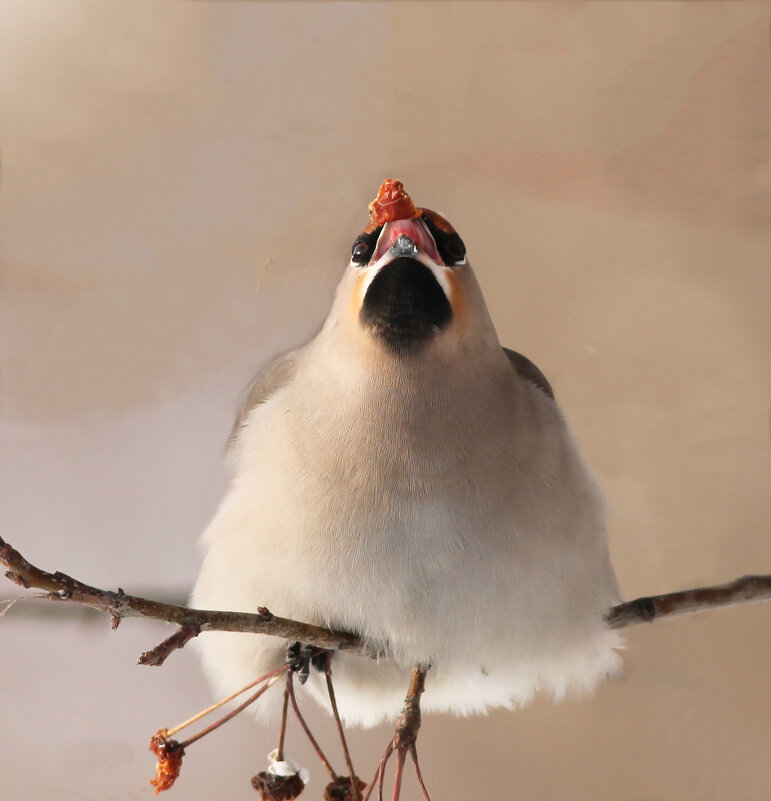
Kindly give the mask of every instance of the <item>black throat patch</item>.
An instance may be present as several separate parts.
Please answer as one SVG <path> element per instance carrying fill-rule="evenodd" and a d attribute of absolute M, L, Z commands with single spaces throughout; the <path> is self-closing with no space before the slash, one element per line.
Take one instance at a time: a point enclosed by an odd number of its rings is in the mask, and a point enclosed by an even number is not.
<path fill-rule="evenodd" d="M 451 322 L 452 308 L 442 288 L 431 270 L 416 260 L 404 257 L 395 259 L 380 270 L 368 287 L 360 313 L 360 320 L 363 326 L 395 353 L 406 354 L 417 350 Z"/>

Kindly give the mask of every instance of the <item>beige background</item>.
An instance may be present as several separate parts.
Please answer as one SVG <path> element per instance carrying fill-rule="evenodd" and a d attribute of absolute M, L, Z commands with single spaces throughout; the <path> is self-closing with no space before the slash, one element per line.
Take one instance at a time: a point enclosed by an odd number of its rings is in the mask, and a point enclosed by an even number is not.
<path fill-rule="evenodd" d="M 240 391 L 257 368 L 273 355 L 309 338 L 323 318 L 370 199 L 384 176 L 401 176 L 417 202 L 446 212 L 465 239 L 503 343 L 529 354 L 547 374 L 609 498 L 613 559 L 627 598 L 771 570 L 769 420 L 771 201 L 769 186 L 769 13 L 767 4 L 737 2 L 405 3 L 148 3 L 0 0 L 0 146 L 2 154 L 2 435 L 1 532 L 33 559 L 103 585 L 184 596 L 197 570 L 196 541 L 224 487 L 222 447 Z M 426 718 L 422 741 L 423 767 L 435 801 L 470 798 L 528 801 L 764 801 L 771 796 L 771 605 L 735 609 L 628 631 L 627 674 L 588 702 L 538 703 L 523 711 L 475 719 Z M 206 705 L 210 696 L 191 654 L 176 654 L 159 670 L 134 667 L 134 658 L 169 632 L 156 625 L 128 621 L 113 635 L 105 623 L 20 603 L 0 623 L 0 796 L 6 801 L 125 801 L 149 797 L 149 734 Z M 273 745 L 273 734 L 243 719 L 191 749 L 173 797 L 180 799 L 254 798 L 248 781 Z M 367 777 L 389 735 L 386 728 L 354 735 L 356 760 Z M 319 798 L 323 775 L 293 731 L 288 749 L 314 771 L 307 798 Z M 405 798 L 418 797 L 410 777 Z"/>

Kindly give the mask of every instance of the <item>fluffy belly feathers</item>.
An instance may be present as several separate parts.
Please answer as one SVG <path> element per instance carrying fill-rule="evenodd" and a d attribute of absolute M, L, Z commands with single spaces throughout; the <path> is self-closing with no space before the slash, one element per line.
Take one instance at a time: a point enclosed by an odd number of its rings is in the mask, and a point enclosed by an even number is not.
<path fill-rule="evenodd" d="M 398 714 L 413 663 L 432 664 L 422 708 L 467 713 L 527 702 L 539 688 L 559 696 L 571 688 L 587 692 L 618 666 L 619 637 L 605 626 L 601 616 L 618 598 L 603 536 L 602 503 L 566 432 L 558 431 L 559 448 L 530 453 L 522 436 L 493 436 L 463 470 L 443 468 L 442 455 L 458 460 L 450 431 L 429 464 L 397 447 L 361 455 L 367 441 L 345 442 L 344 426 L 339 433 L 319 426 L 313 451 L 326 457 L 311 461 L 298 442 L 290 398 L 278 396 L 255 411 L 245 431 L 233 486 L 203 538 L 206 558 L 191 600 L 196 607 L 253 611 L 261 605 L 282 616 L 364 634 L 390 655 L 379 662 L 338 654 L 333 663 L 338 701 L 346 722 L 370 725 Z M 223 695 L 282 663 L 286 643 L 263 635 L 206 633 L 197 640 L 209 678 Z M 280 700 L 278 692 L 261 701 L 256 714 L 271 714 Z M 306 687 L 324 705 L 326 692 L 313 674 Z M 346 454 L 355 449 L 367 472 L 351 471 Z"/>

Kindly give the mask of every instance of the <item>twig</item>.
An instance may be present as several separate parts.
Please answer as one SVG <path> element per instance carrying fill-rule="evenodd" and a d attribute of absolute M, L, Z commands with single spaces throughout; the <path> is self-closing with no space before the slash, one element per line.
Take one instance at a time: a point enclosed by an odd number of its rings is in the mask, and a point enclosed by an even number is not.
<path fill-rule="evenodd" d="M 120 587 L 117 592 L 107 591 L 88 585 L 61 572 L 49 573 L 32 564 L 0 537 L 0 563 L 7 568 L 6 576 L 24 589 L 33 587 L 47 591 L 45 598 L 55 601 L 67 601 L 81 604 L 109 614 L 114 622 L 127 617 L 144 617 L 178 624 L 191 630 L 197 625 L 199 632 L 214 631 L 226 631 L 267 634 L 293 641 L 299 641 L 324 649 L 348 652 L 374 658 L 379 654 L 358 637 L 346 632 L 336 632 L 309 624 L 274 616 L 266 609 L 260 608 L 257 613 L 247 613 L 190 609 L 184 606 L 159 602 L 127 594 Z M 162 643 L 156 650 L 167 655 L 174 649 Z M 174 642 L 174 647 L 179 647 L 185 637 L 179 636 Z M 145 664 L 160 664 L 163 660 L 153 662 L 150 656 Z"/>
<path fill-rule="evenodd" d="M 771 598 L 771 575 L 748 575 L 725 584 L 698 588 L 636 599 L 613 607 L 605 618 L 610 627 L 616 629 L 644 622 L 652 622 L 663 617 L 688 614 L 714 608 L 763 601 Z"/>
<path fill-rule="evenodd" d="M 383 788 L 386 765 L 392 754 L 397 751 L 397 762 L 394 779 L 392 801 L 399 801 L 404 764 L 407 753 L 411 754 L 415 763 L 416 770 L 424 797 L 429 798 L 424 786 L 417 761 L 416 742 L 421 723 L 420 698 L 425 688 L 425 680 L 428 667 L 415 666 L 412 670 L 408 691 L 396 726 L 395 733 L 380 761 L 377 772 L 363 800 L 368 801 L 376 785 L 377 788 L 377 801 L 383 801 Z"/>
<path fill-rule="evenodd" d="M 143 655 L 144 664 L 161 664 L 168 654 L 180 647 L 198 632 L 223 631 L 266 634 L 311 645 L 325 650 L 342 651 L 371 658 L 383 655 L 356 635 L 346 632 L 328 630 L 321 627 L 275 616 L 261 606 L 256 613 L 199 610 L 129 595 L 119 588 L 117 592 L 102 590 L 79 581 L 61 572 L 49 573 L 33 565 L 0 537 L 0 563 L 7 568 L 6 577 L 25 588 L 38 588 L 48 592 L 41 597 L 51 600 L 74 602 L 110 614 L 114 629 L 121 619 L 127 617 L 143 617 L 179 624 L 180 631 Z M 640 598 L 614 606 L 606 616 L 609 627 L 616 629 L 644 622 L 726 606 L 771 600 L 771 574 L 745 576 L 729 583 Z"/>
<path fill-rule="evenodd" d="M 407 748 L 415 743 L 421 724 L 420 699 L 425 689 L 425 683 L 428 667 L 413 667 L 410 683 L 401 714 L 398 720 L 394 740 L 395 748 Z"/>
<path fill-rule="evenodd" d="M 197 636 L 201 630 L 200 624 L 194 620 L 183 622 L 176 632 L 154 648 L 141 654 L 138 660 L 138 664 L 154 666 L 160 666 L 173 651 L 181 648 L 191 639 Z M 120 621 L 120 617 L 113 616 L 112 621 Z M 117 628 L 117 622 L 113 624 L 113 628 Z"/>

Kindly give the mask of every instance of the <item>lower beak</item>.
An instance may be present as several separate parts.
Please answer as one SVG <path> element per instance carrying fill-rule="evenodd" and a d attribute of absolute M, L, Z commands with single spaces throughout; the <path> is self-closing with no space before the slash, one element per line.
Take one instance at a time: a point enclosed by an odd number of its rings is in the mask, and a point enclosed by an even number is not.
<path fill-rule="evenodd" d="M 424 223 L 418 217 L 408 220 L 398 220 L 386 223 L 379 237 L 372 262 L 376 263 L 388 252 L 392 253 L 394 257 L 402 257 L 417 258 L 421 252 L 437 265 L 444 264 L 436 248 L 434 240 Z"/>

